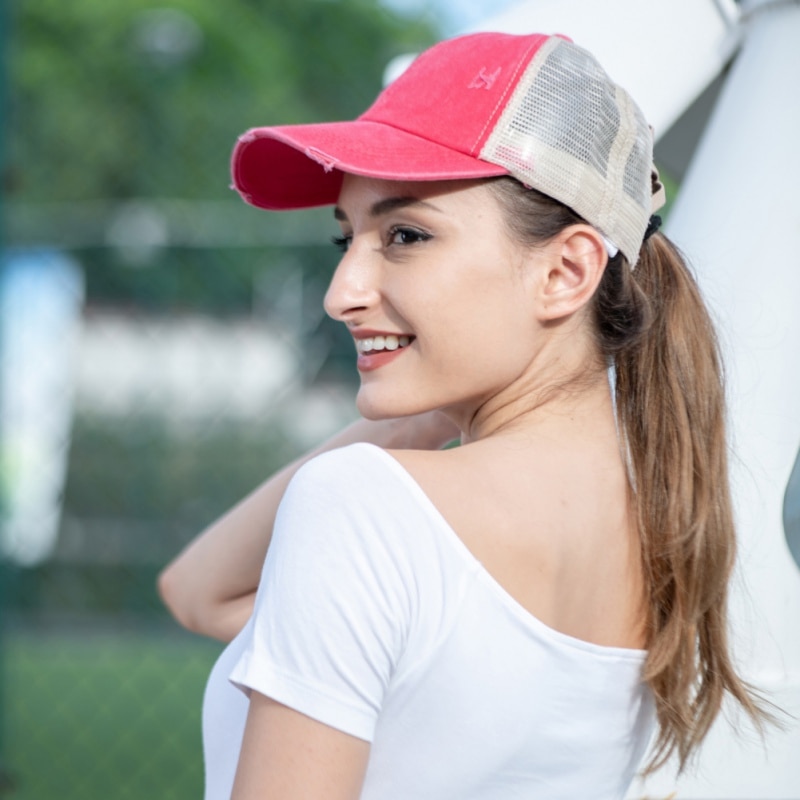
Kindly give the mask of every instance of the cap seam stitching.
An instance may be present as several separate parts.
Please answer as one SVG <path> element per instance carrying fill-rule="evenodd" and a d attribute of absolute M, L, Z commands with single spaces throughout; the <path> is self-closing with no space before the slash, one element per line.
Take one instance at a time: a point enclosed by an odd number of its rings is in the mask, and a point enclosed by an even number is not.
<path fill-rule="evenodd" d="M 635 124 L 632 126 L 632 116 L 628 95 L 620 86 L 614 84 L 616 105 L 620 112 L 622 123 L 620 133 L 612 147 L 611 156 L 609 160 L 610 174 L 604 189 L 602 201 L 602 213 L 605 227 L 613 213 L 615 202 L 615 198 L 619 197 L 620 189 L 624 195 L 624 163 L 629 155 L 632 143 L 635 139 Z M 628 249 L 629 240 L 627 234 L 622 237 L 626 240 L 624 247 L 622 242 L 614 242 L 624 251 Z M 616 238 L 612 233 L 612 239 Z"/>
<path fill-rule="evenodd" d="M 491 112 L 488 118 L 470 149 L 469 153 L 474 157 L 478 157 L 480 153 L 478 146 L 491 122 L 495 117 L 500 107 L 509 93 L 513 93 L 512 84 L 515 88 L 518 84 L 517 75 L 528 67 L 532 59 L 528 57 L 535 45 L 532 43 L 526 49 L 519 61 L 506 87 Z M 551 39 L 547 39 L 544 43 L 539 44 L 539 51 L 547 45 Z"/>

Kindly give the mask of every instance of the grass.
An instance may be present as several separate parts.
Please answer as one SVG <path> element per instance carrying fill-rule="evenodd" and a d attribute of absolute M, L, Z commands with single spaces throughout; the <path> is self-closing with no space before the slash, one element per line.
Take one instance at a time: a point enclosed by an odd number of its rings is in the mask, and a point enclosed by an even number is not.
<path fill-rule="evenodd" d="M 121 630 L 106 633 L 37 635 L 6 632 L 3 643 L 3 763 L 14 784 L 6 796 L 19 800 L 112 800 L 154 798 L 182 800 L 202 797 L 203 781 L 200 730 L 201 699 L 207 675 L 220 649 L 217 644 L 181 635 L 129 633 Z"/>

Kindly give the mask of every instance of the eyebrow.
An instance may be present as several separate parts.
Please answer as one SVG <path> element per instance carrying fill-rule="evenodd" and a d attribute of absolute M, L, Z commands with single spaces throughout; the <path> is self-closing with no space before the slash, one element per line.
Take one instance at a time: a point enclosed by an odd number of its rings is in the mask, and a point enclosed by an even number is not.
<path fill-rule="evenodd" d="M 414 205 L 422 206 L 437 212 L 441 213 L 441 209 L 428 202 L 412 196 L 400 196 L 396 197 L 389 197 L 378 201 L 372 205 L 369 211 L 369 215 L 374 218 L 379 217 L 392 211 Z M 347 220 L 347 215 L 338 205 L 334 209 L 334 216 L 336 220 L 343 221 Z"/>

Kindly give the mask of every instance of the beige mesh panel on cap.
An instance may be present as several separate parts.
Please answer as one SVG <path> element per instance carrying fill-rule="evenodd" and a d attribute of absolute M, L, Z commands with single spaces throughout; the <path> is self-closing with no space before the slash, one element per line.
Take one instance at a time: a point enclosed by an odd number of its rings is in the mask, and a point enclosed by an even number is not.
<path fill-rule="evenodd" d="M 612 81 L 591 54 L 572 43 L 554 36 L 542 46 L 531 61 L 480 154 L 482 159 L 504 167 L 518 180 L 566 204 L 618 246 L 631 265 L 635 264 L 651 211 L 652 134 L 641 112 L 627 93 Z"/>

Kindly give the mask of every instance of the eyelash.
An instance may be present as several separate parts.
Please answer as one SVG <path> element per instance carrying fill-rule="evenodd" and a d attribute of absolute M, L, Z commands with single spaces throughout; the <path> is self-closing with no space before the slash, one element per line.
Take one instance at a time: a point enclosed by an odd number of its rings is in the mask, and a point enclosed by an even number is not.
<path fill-rule="evenodd" d="M 401 226 L 395 226 L 389 230 L 389 244 L 398 244 L 402 246 L 409 246 L 430 240 L 433 237 L 429 233 L 413 228 Z M 395 242 L 393 241 L 398 235 L 411 237 L 411 241 Z"/>
<path fill-rule="evenodd" d="M 394 226 L 389 230 L 387 246 L 396 245 L 406 247 L 430 240 L 432 238 L 431 234 L 416 229 L 403 226 Z M 332 244 L 343 253 L 347 252 L 352 241 L 352 236 L 346 235 L 339 236 L 333 235 L 331 239 Z M 394 239 L 399 235 L 402 237 L 410 237 L 412 241 L 405 241 L 395 242 Z"/>
<path fill-rule="evenodd" d="M 351 236 L 341 236 L 335 235 L 331 237 L 331 243 L 338 249 L 343 253 L 347 252 L 352 238 Z"/>

